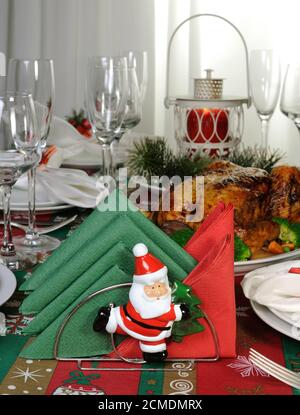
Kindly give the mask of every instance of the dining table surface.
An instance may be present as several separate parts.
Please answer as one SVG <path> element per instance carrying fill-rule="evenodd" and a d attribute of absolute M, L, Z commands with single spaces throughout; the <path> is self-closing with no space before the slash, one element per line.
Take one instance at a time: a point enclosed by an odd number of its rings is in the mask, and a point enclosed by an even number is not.
<path fill-rule="evenodd" d="M 160 364 L 162 370 L 156 371 L 147 370 L 139 371 L 117 371 L 111 370 L 101 371 L 100 368 L 128 368 L 128 363 L 112 362 L 108 363 L 94 362 L 88 371 L 79 368 L 76 361 L 36 360 L 26 359 L 19 357 L 21 350 L 32 339 L 21 334 L 21 330 L 29 324 L 33 317 L 20 314 L 18 309 L 26 294 L 17 290 L 7 303 L 0 310 L 6 314 L 6 335 L 0 337 L 0 395 L 52 395 L 63 394 L 128 395 L 144 395 L 148 396 L 161 395 L 300 395 L 300 390 L 291 387 L 277 380 L 255 366 L 249 359 L 249 349 L 253 348 L 280 364 L 300 374 L 300 342 L 281 334 L 263 322 L 253 311 L 249 301 L 244 295 L 240 283 L 243 277 L 235 277 L 237 333 L 236 334 L 236 356 L 232 358 L 222 358 L 214 362 L 167 362 Z M 68 238 L 88 214 L 89 210 L 79 209 L 76 221 L 52 233 L 61 240 Z M 18 285 L 30 278 L 31 270 L 25 272 L 19 271 L 15 273 Z M 142 368 L 153 369 L 153 364 L 147 363 Z M 48 254 L 40 258 L 40 262 L 44 262 Z M 165 367 L 175 371 L 164 371 Z"/>

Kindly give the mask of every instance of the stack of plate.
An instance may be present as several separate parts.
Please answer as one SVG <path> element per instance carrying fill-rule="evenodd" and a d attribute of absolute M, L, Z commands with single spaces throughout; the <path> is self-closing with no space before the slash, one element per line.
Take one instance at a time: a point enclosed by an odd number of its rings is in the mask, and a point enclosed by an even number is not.
<path fill-rule="evenodd" d="M 280 332 L 296 340 L 300 341 L 300 327 L 296 327 L 291 320 L 287 319 L 285 315 L 277 310 L 262 305 L 254 301 L 250 301 L 252 307 L 255 313 L 267 324 L 271 327 Z"/>
<path fill-rule="evenodd" d="M 254 270 L 246 274 L 241 284 L 245 295 L 249 299 L 254 312 L 267 324 L 276 330 L 296 340 L 300 341 L 300 312 L 300 261 L 295 260 L 278 263 Z"/>

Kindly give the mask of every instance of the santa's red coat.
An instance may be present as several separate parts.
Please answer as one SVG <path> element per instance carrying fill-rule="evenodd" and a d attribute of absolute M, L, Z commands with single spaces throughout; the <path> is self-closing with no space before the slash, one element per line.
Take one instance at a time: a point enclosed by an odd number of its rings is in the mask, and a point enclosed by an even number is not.
<path fill-rule="evenodd" d="M 148 338 L 154 338 L 158 336 L 164 338 L 169 337 L 171 333 L 171 329 L 172 324 L 177 318 L 174 304 L 170 304 L 170 310 L 166 313 L 154 318 L 148 319 L 142 318 L 140 314 L 134 309 L 133 305 L 129 302 L 126 306 L 122 306 L 118 307 L 121 319 L 122 319 L 122 328 L 126 333 L 130 334 L 131 331 L 139 336 L 144 336 Z M 170 329 L 161 330 L 168 327 L 170 327 Z"/>

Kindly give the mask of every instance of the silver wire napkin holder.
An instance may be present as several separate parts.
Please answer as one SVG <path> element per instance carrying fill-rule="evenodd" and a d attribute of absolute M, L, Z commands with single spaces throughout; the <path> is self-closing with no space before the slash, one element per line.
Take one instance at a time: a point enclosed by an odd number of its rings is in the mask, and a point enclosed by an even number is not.
<path fill-rule="evenodd" d="M 114 334 L 111 334 L 111 341 L 113 349 L 117 357 L 100 356 L 85 358 L 77 358 L 59 357 L 59 346 L 61 338 L 66 326 L 70 320 L 79 309 L 93 298 L 105 292 L 120 288 L 130 287 L 133 283 L 124 283 L 110 286 L 97 291 L 89 295 L 76 305 L 63 321 L 56 335 L 53 352 L 54 357 L 57 361 L 68 362 L 76 362 L 79 369 L 83 371 L 156 371 L 171 372 L 179 370 L 178 364 L 184 364 L 188 362 L 189 364 L 184 367 L 184 371 L 192 371 L 194 367 L 194 363 L 203 362 L 216 362 L 220 357 L 219 339 L 215 328 L 212 322 L 209 318 L 206 313 L 202 310 L 204 317 L 203 317 L 207 323 L 213 338 L 215 349 L 215 356 L 211 357 L 187 358 L 173 358 L 165 359 L 162 363 L 174 362 L 173 363 L 172 367 L 155 367 L 151 368 L 145 367 L 139 367 L 136 365 L 141 365 L 149 363 L 139 358 L 126 358 L 120 354 L 116 347 L 114 339 Z M 94 362 L 123 362 L 128 363 L 128 367 L 92 367 Z M 91 366 L 84 366 L 84 362 L 90 362 Z"/>

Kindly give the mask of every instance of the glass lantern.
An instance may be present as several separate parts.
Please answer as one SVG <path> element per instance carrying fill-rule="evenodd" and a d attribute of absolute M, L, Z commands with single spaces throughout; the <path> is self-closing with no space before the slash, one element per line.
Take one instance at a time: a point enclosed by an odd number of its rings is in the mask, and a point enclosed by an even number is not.
<path fill-rule="evenodd" d="M 248 52 L 246 43 L 240 31 L 230 22 L 226 19 L 220 16 L 211 14 L 197 14 L 186 19 L 176 28 L 171 37 L 168 48 L 167 71 L 167 88 L 165 102 L 166 109 L 174 105 L 174 121 L 175 137 L 181 151 L 190 154 L 200 150 L 212 157 L 220 157 L 225 158 L 230 154 L 231 150 L 241 142 L 244 126 L 244 120 L 243 103 L 249 107 L 251 103 L 249 81 Z M 183 25 L 191 20 L 200 17 L 212 17 L 220 19 L 226 22 L 236 30 L 242 40 L 245 52 L 246 64 L 247 90 L 249 96 L 245 97 L 223 96 L 223 79 L 212 77 L 213 69 L 206 69 L 206 77 L 194 79 L 194 96 L 180 96 L 173 98 L 169 97 L 170 54 L 171 50 L 172 42 L 176 33 Z"/>

